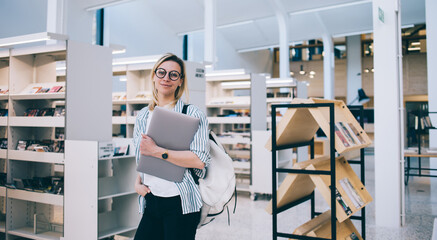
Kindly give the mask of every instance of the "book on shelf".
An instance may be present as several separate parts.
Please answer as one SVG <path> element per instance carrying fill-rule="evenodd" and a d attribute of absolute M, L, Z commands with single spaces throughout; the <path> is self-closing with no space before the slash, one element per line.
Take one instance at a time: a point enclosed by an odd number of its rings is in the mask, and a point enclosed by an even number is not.
<path fill-rule="evenodd" d="M 357 144 L 351 133 L 347 128 L 343 122 L 337 122 L 336 124 L 345 137 L 348 142 L 350 146 L 354 146 L 357 145 Z"/>
<path fill-rule="evenodd" d="M 62 88 L 62 86 L 53 86 L 53 88 L 52 86 L 48 92 L 49 93 L 55 93 L 59 92 Z"/>
<path fill-rule="evenodd" d="M 28 92 L 30 94 L 34 94 L 41 90 L 42 87 L 35 87 L 31 88 Z"/>
<path fill-rule="evenodd" d="M 335 133 L 339 138 L 345 147 L 349 147 L 350 145 L 346 138 L 340 129 L 337 125 L 336 123 L 335 125 Z"/>
<path fill-rule="evenodd" d="M 344 191 L 350 200 L 351 200 L 355 207 L 357 209 L 361 208 L 365 203 L 351 183 L 348 178 L 344 178 L 340 180 L 339 181 L 339 182 Z"/>
<path fill-rule="evenodd" d="M 8 116 L 8 109 L 0 109 L 0 117 L 4 117 Z"/>
<path fill-rule="evenodd" d="M 54 115 L 56 117 L 65 116 L 65 107 L 61 106 L 59 106 L 55 108 Z"/>
<path fill-rule="evenodd" d="M 51 88 L 41 88 L 35 93 L 47 93 L 50 89 Z"/>
<path fill-rule="evenodd" d="M 357 138 L 360 143 L 360 144 L 364 144 L 366 143 L 364 139 L 360 133 L 352 123 L 348 123 L 349 128 L 350 126 L 351 131 Z"/>
<path fill-rule="evenodd" d="M 348 236 L 344 239 L 346 240 L 359 240 L 359 237 L 355 234 L 357 233 L 352 232 L 354 233 L 352 233 Z"/>
<path fill-rule="evenodd" d="M 0 89 L 0 94 L 8 94 L 9 90 L 10 89 Z"/>
<path fill-rule="evenodd" d="M 335 191 L 336 199 L 337 201 L 340 205 L 344 211 L 348 216 L 352 214 L 352 211 L 349 206 L 344 200 L 344 199 L 336 187 Z"/>

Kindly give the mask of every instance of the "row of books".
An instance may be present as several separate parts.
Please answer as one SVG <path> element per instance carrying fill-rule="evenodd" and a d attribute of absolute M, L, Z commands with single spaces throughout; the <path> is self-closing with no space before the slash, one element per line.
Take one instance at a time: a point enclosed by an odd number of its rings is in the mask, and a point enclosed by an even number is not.
<path fill-rule="evenodd" d="M 352 123 L 341 122 L 337 122 L 336 124 L 335 122 L 335 133 L 340 139 L 345 147 L 349 147 L 357 145 L 365 144 L 366 143 L 364 139 L 356 128 Z"/>
<path fill-rule="evenodd" d="M 420 118 L 421 129 L 432 128 L 433 128 L 433 126 L 429 116 L 425 116 Z M 417 127 L 417 115 L 416 117 L 416 125 L 415 129 L 419 129 Z"/>
<path fill-rule="evenodd" d="M 4 117 L 8 116 L 8 109 L 0 109 L 0 117 Z"/>
<path fill-rule="evenodd" d="M 27 151 L 46 152 L 50 152 L 63 153 L 64 151 L 64 141 L 62 140 L 19 140 L 17 146 L 16 150 L 23 151 Z"/>
<path fill-rule="evenodd" d="M 8 94 L 9 93 L 9 89 L 0 89 L 0 94 Z"/>
<path fill-rule="evenodd" d="M 62 195 L 63 193 L 64 184 L 63 177 L 55 176 L 50 176 L 46 177 L 35 177 L 27 179 L 13 178 L 13 183 L 6 183 L 6 187 L 14 189 L 19 189 L 43 193 L 48 193 Z"/>
<path fill-rule="evenodd" d="M 29 108 L 25 111 L 24 116 L 32 117 L 39 116 L 52 116 L 56 117 L 65 116 L 65 107 L 63 106 L 58 106 L 60 107 L 52 108 Z"/>
<path fill-rule="evenodd" d="M 353 186 L 347 177 L 342 179 L 340 179 L 339 182 L 342 188 L 346 194 L 353 204 L 356 209 L 359 209 L 365 205 L 365 203 L 364 201 L 358 193 L 358 192 Z"/>
<path fill-rule="evenodd" d="M 50 88 L 44 88 L 40 86 L 36 86 L 38 87 L 32 87 L 34 88 L 30 89 L 28 93 L 30 94 L 43 93 L 50 93 L 65 92 L 65 87 L 61 86 L 54 86 Z"/>

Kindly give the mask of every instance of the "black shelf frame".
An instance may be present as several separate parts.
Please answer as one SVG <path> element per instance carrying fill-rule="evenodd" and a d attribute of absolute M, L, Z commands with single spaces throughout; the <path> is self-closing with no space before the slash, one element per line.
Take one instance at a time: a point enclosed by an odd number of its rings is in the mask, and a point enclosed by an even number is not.
<path fill-rule="evenodd" d="M 437 175 L 432 175 L 431 173 L 427 174 L 423 174 L 422 171 L 423 170 L 431 172 L 432 171 L 437 171 L 437 169 L 433 168 L 423 168 L 422 165 L 422 157 L 418 156 L 420 157 L 417 157 L 418 161 L 418 167 L 411 167 L 411 157 L 406 157 L 407 161 L 407 165 L 405 168 L 405 185 L 408 185 L 409 179 L 410 176 L 427 177 L 437 177 Z M 416 131 L 417 140 L 418 144 L 418 155 L 422 154 L 422 152 L 421 139 L 425 132 L 430 130 L 434 130 L 437 129 L 436 127 L 426 127 L 422 128 L 421 121 L 422 117 L 429 116 L 429 114 L 437 114 L 437 112 L 433 111 L 422 110 L 421 108 L 420 108 L 417 115 L 418 119 L 418 128 Z M 410 173 L 411 170 L 416 170 L 419 172 L 415 173 Z M 414 115 L 411 111 L 407 114 L 412 114 Z"/>
<path fill-rule="evenodd" d="M 329 108 L 330 136 L 330 171 L 296 169 L 282 168 L 277 168 L 276 160 L 276 151 L 295 147 L 310 146 L 310 155 L 312 160 L 314 157 L 314 138 L 307 142 L 277 146 L 276 139 L 276 116 L 272 116 L 272 174 L 272 206 L 273 238 L 275 240 L 280 237 L 309 240 L 322 239 L 327 239 L 323 238 L 313 237 L 287 233 L 278 232 L 277 227 L 278 220 L 277 215 L 282 212 L 296 206 L 309 200 L 311 205 L 311 219 L 322 213 L 315 211 L 315 196 L 314 191 L 309 195 L 295 201 L 287 204 L 279 208 L 277 206 L 277 173 L 284 173 L 307 174 L 330 175 L 331 179 L 331 189 L 336 189 L 335 148 L 335 124 L 334 103 L 315 103 L 313 104 L 279 104 L 271 106 L 272 112 L 276 112 L 276 108 L 318 108 L 325 107 Z M 336 200 L 335 191 L 331 191 L 331 239 L 337 239 L 336 219 Z M 364 186 L 365 184 L 365 155 L 364 148 L 360 148 L 360 160 L 349 160 L 348 164 L 360 164 L 360 177 Z M 361 216 L 351 216 L 350 219 L 361 221 L 361 234 L 363 239 L 366 239 L 366 218 L 365 207 L 361 209 Z M 357 106 L 348 106 L 349 109 L 358 110 L 360 111 L 360 117 L 359 121 L 362 128 L 364 129 L 364 110 L 363 106 L 359 105 Z"/>

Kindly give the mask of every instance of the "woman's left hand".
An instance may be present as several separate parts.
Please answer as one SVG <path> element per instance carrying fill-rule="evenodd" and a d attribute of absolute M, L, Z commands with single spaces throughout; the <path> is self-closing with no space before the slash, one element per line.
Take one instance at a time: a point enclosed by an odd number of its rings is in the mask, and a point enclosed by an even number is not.
<path fill-rule="evenodd" d="M 151 156 L 156 152 L 158 151 L 158 147 L 152 138 L 144 134 L 142 134 L 142 136 L 140 144 L 140 153 L 143 155 L 147 156 Z"/>

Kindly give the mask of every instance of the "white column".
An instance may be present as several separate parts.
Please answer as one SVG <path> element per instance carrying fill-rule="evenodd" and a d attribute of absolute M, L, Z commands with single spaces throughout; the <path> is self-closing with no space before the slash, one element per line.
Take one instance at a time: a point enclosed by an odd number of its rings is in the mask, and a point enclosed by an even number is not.
<path fill-rule="evenodd" d="M 88 7 L 87 1 L 73 1 L 69 0 L 64 2 L 64 6 L 63 17 L 64 20 L 63 25 L 63 32 L 67 35 L 70 40 L 80 41 L 81 42 L 92 43 L 93 31 L 93 18 L 96 11 L 88 11 L 84 10 Z"/>
<path fill-rule="evenodd" d="M 334 68 L 335 70 L 334 49 L 334 45 L 333 40 L 331 36 L 325 33 L 322 37 L 323 42 L 324 54 L 323 60 L 324 86 L 324 98 L 327 99 L 333 99 L 335 98 L 335 94 L 334 90 L 335 86 L 335 73 Z"/>
<path fill-rule="evenodd" d="M 47 0 L 47 32 L 57 33 L 59 34 L 63 34 L 64 22 L 63 14 L 64 12 L 64 0 Z"/>
<path fill-rule="evenodd" d="M 204 14 L 205 24 L 204 29 L 205 27 L 204 38 L 204 61 L 212 63 L 211 70 L 213 70 L 215 65 L 216 59 L 216 0 L 205 0 L 204 3 L 205 7 Z"/>
<path fill-rule="evenodd" d="M 283 5 L 281 0 L 272 0 L 272 4 L 274 9 L 278 24 L 279 32 L 279 49 L 280 57 L 279 61 L 280 67 L 279 65 L 280 78 L 286 78 L 290 77 L 290 54 L 288 36 L 288 16 Z"/>
<path fill-rule="evenodd" d="M 426 36 L 427 47 L 427 69 L 428 91 L 428 107 L 430 112 L 437 112 L 437 94 L 434 90 L 437 89 L 437 68 L 435 68 L 437 61 L 437 43 L 436 45 L 437 37 L 437 19 L 435 13 L 437 9 L 437 1 L 433 0 L 426 0 L 425 4 L 426 8 L 426 30 L 427 38 Z M 436 148 L 437 146 L 437 130 L 429 130 L 429 146 Z M 437 179 L 431 177 L 431 194 L 435 195 L 435 191 L 437 183 Z M 437 158 L 431 158 L 430 161 L 430 168 L 437 169 Z M 437 126 L 437 114 L 430 114 L 430 116 L 433 126 Z"/>
<path fill-rule="evenodd" d="M 400 25 L 400 5 L 399 0 L 373 0 L 374 55 L 374 70 L 375 134 L 375 205 L 376 225 L 388 227 L 401 227 L 401 220 L 403 192 L 403 185 L 401 170 L 403 167 L 403 135 L 402 114 L 401 110 L 403 106 L 402 83 L 402 61 Z"/>
<path fill-rule="evenodd" d="M 334 45 L 332 37 L 324 21 L 318 12 L 315 12 L 315 16 L 323 30 L 323 35 L 322 35 L 324 54 L 323 58 L 324 64 L 323 68 L 324 78 L 324 99 L 335 99 L 335 75 L 334 68 L 335 70 L 334 49 Z"/>
<path fill-rule="evenodd" d="M 436 45 L 437 37 L 437 19 L 435 13 L 437 9 L 437 1 L 433 0 L 426 0 L 426 21 L 427 47 L 427 66 L 428 92 L 428 96 L 429 112 L 437 112 L 437 95 L 435 91 L 437 88 L 437 68 L 434 66 L 437 66 L 437 43 Z M 430 147 L 437 147 L 437 130 L 430 130 Z M 434 126 L 437 126 L 437 114 L 430 114 L 430 117 Z M 431 163 L 435 163 L 437 161 L 430 161 Z M 437 168 L 437 166 L 433 167 L 430 168 Z"/>
<path fill-rule="evenodd" d="M 349 104 L 357 98 L 359 88 L 362 88 L 362 80 L 361 76 L 362 70 L 361 71 L 362 66 L 361 61 L 361 35 L 356 35 L 354 36 L 350 36 L 346 37 L 347 64 L 347 98 L 346 103 Z"/>

